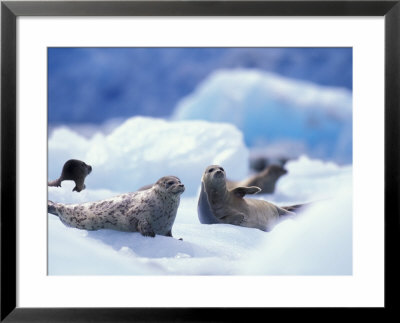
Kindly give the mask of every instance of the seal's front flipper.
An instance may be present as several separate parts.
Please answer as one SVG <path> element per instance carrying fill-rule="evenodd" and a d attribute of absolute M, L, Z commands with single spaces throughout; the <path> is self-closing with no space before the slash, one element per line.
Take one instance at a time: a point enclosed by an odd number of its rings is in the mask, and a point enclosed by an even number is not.
<path fill-rule="evenodd" d="M 237 187 L 231 190 L 232 193 L 236 195 L 235 196 L 242 198 L 247 194 L 255 194 L 261 191 L 260 187 L 252 186 L 250 187 Z"/>
<path fill-rule="evenodd" d="M 146 236 L 155 237 L 155 233 L 152 228 L 150 224 L 146 221 L 144 220 L 142 220 L 138 222 L 137 227 L 138 231 L 144 236 Z"/>
<path fill-rule="evenodd" d="M 237 213 L 233 214 L 227 215 L 221 218 L 220 217 L 220 222 L 223 223 L 237 225 L 241 225 L 244 219 L 244 215 L 241 213 Z"/>
<path fill-rule="evenodd" d="M 72 191 L 80 192 L 86 188 L 85 184 L 84 183 L 84 178 L 82 179 L 75 180 L 75 185 L 76 185 L 73 189 Z"/>
<path fill-rule="evenodd" d="M 205 188 L 204 182 L 202 180 L 201 185 L 201 191 L 199 196 L 198 207 L 197 212 L 198 210 L 198 216 L 200 223 L 205 224 L 212 224 L 219 223 L 218 219 L 217 219 L 212 211 L 208 198 Z"/>

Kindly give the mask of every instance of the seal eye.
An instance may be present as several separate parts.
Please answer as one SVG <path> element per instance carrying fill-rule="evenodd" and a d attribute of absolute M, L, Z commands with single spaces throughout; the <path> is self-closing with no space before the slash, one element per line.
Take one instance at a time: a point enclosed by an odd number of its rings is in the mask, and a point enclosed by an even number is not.
<path fill-rule="evenodd" d="M 175 183 L 173 181 L 169 181 L 166 186 L 169 187 Z"/>
<path fill-rule="evenodd" d="M 224 170 L 221 166 L 219 169 L 224 172 Z"/>
<path fill-rule="evenodd" d="M 214 171 L 214 168 L 212 168 L 207 171 L 210 173 Z"/>

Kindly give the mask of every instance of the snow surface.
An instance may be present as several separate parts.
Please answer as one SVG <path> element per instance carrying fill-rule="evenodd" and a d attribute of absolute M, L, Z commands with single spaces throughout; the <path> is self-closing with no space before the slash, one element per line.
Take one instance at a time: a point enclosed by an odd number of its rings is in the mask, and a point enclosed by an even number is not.
<path fill-rule="evenodd" d="M 298 157 L 303 154 L 319 159 L 330 160 L 343 164 L 352 163 L 352 93 L 348 89 L 322 86 L 307 82 L 285 78 L 274 74 L 253 69 L 237 69 L 233 70 L 218 70 L 213 73 L 191 94 L 180 101 L 176 108 L 172 118 L 176 120 L 206 120 L 216 122 L 226 122 L 234 124 L 244 133 L 246 146 L 251 147 L 261 147 L 269 156 L 274 155 L 288 157 Z"/>
<path fill-rule="evenodd" d="M 295 218 L 280 223 L 270 232 L 224 224 L 204 225 L 199 223 L 197 215 L 197 203 L 201 175 L 207 165 L 219 162 L 226 170 L 229 178 L 244 177 L 248 174 L 248 151 L 243 142 L 242 134 L 232 125 L 195 121 L 168 122 L 163 120 L 147 118 L 131 118 L 108 135 L 97 134 L 89 140 L 66 128 L 56 129 L 49 140 L 49 174 L 56 178 L 66 158 L 80 158 L 93 165 L 93 172 L 86 179 L 87 189 L 80 193 L 72 192 L 75 183 L 64 181 L 61 188 L 49 187 L 48 198 L 56 202 L 73 203 L 93 201 L 113 196 L 123 192 L 136 190 L 139 186 L 153 182 L 162 175 L 173 174 L 179 176 L 186 186 L 172 231 L 175 238 L 158 236 L 154 238 L 144 237 L 137 233 L 118 232 L 110 230 L 88 231 L 65 227 L 55 215 L 48 214 L 48 274 L 53 275 L 352 275 L 352 166 L 340 166 L 303 156 L 287 163 L 288 174 L 279 179 L 275 194 L 254 196 L 282 205 L 307 202 L 314 202 Z"/>
<path fill-rule="evenodd" d="M 48 143 L 48 154 L 49 162 L 48 173 L 49 179 L 57 179 L 60 175 L 63 164 L 69 159 L 73 158 L 82 160 L 93 167 L 93 172 L 85 179 L 86 186 L 92 188 L 105 188 L 119 192 L 134 191 L 142 186 L 154 183 L 160 178 L 167 175 L 173 175 L 179 177 L 183 183 L 198 183 L 207 165 L 214 164 L 223 164 L 234 180 L 243 178 L 247 173 L 248 151 L 244 144 L 242 133 L 233 125 L 200 121 L 185 121 L 169 122 L 162 119 L 139 117 L 134 117 L 127 120 L 108 135 L 99 132 L 90 138 L 85 137 L 66 127 L 57 128 L 53 131 Z M 197 193 L 197 186 L 188 185 L 186 189 L 186 194 L 193 194 Z"/>

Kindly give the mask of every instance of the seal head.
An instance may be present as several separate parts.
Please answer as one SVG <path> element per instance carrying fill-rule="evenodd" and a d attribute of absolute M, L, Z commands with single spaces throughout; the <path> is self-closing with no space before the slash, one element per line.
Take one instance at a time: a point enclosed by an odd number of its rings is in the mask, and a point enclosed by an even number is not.
<path fill-rule="evenodd" d="M 185 188 L 178 177 L 172 176 L 165 176 L 158 180 L 155 184 L 156 190 L 165 194 L 169 194 L 173 195 L 178 196 L 184 192 Z"/>

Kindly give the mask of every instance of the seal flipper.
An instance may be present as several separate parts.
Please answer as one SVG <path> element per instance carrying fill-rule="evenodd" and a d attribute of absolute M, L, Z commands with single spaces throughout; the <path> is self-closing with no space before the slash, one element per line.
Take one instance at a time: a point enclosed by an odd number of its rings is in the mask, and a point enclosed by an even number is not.
<path fill-rule="evenodd" d="M 48 201 L 48 213 L 50 213 L 54 215 L 58 216 L 57 207 L 56 209 L 55 203 L 49 200 Z"/>
<path fill-rule="evenodd" d="M 80 192 L 86 188 L 86 185 L 84 183 L 84 178 L 82 179 L 75 180 L 75 185 L 76 185 L 73 189 L 72 191 Z"/>
<path fill-rule="evenodd" d="M 146 220 L 140 220 L 137 225 L 137 228 L 140 233 L 144 236 L 156 237 L 154 236 L 156 235 L 151 226 Z"/>
<path fill-rule="evenodd" d="M 286 206 L 282 206 L 281 208 L 287 211 L 289 211 L 293 212 L 297 210 L 301 209 L 308 205 L 309 204 L 298 204 L 296 205 Z"/>
<path fill-rule="evenodd" d="M 61 177 L 57 179 L 52 181 L 48 182 L 48 186 L 55 187 L 61 187 L 61 183 L 62 181 Z"/>
<path fill-rule="evenodd" d="M 220 217 L 220 222 L 223 223 L 235 225 L 239 225 L 243 222 L 244 218 L 244 214 L 240 213 L 234 213 L 236 214 L 231 214 L 224 216 L 221 219 Z"/>
<path fill-rule="evenodd" d="M 231 192 L 236 196 L 240 198 L 242 198 L 247 194 L 255 194 L 261 191 L 262 190 L 258 187 L 256 186 L 253 186 L 249 187 L 237 187 L 229 191 Z"/>
<path fill-rule="evenodd" d="M 198 216 L 200 223 L 205 224 L 214 224 L 219 223 L 218 219 L 215 217 L 211 209 L 207 194 L 204 186 L 204 182 L 202 180 L 201 185 L 201 190 L 198 203 Z"/>
<path fill-rule="evenodd" d="M 276 207 L 278 211 L 279 216 L 291 216 L 296 215 L 296 213 L 288 210 L 288 209 L 276 206 Z"/>

